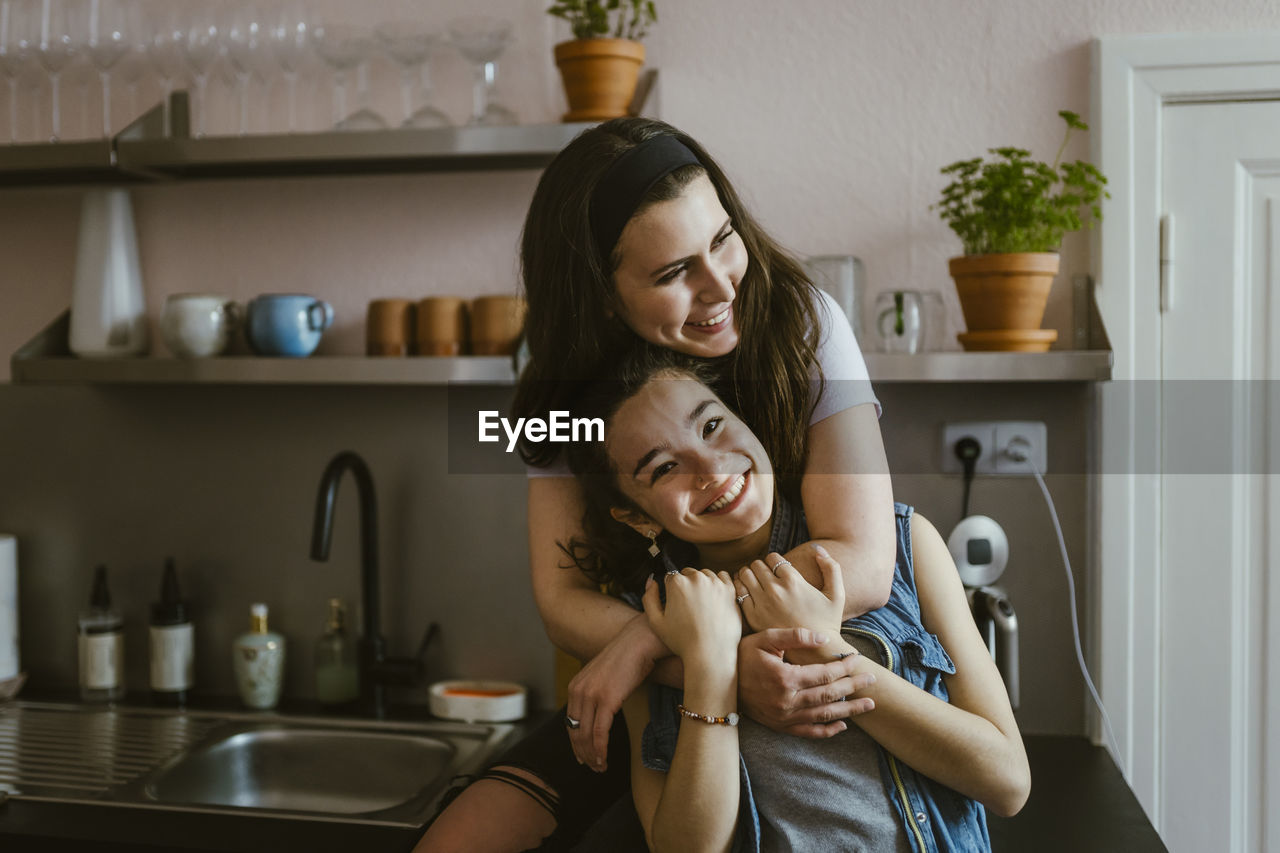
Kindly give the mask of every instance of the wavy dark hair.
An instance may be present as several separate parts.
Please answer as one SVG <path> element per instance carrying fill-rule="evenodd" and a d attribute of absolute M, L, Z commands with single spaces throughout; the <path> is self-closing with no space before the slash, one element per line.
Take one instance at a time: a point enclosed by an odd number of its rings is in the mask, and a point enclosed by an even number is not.
<path fill-rule="evenodd" d="M 648 554 L 649 540 L 613 517 L 610 511 L 616 507 L 643 512 L 620 488 L 618 469 L 609 456 L 605 441 L 580 441 L 564 445 L 569 467 L 583 487 L 585 507 L 580 532 L 568 541 L 557 543 L 570 562 L 565 568 L 575 567 L 614 594 L 626 591 L 642 592 L 646 576 L 666 566 Z M 601 418 L 607 430 L 619 408 L 655 378 L 683 378 L 701 382 L 715 391 L 719 381 L 711 362 L 645 343 L 625 354 L 608 377 L 582 385 L 575 404 L 574 417 Z M 656 541 L 677 567 L 690 564 L 696 556 L 696 548 L 663 531 Z"/>
<path fill-rule="evenodd" d="M 521 270 L 528 307 L 523 334 L 531 355 L 517 385 L 513 408 L 517 417 L 547 417 L 552 410 L 575 411 L 581 384 L 601 378 L 642 341 L 621 319 L 614 278 L 616 258 L 606 256 L 593 235 L 590 204 L 597 183 L 616 159 L 645 140 L 660 134 L 672 135 L 691 150 L 701 165 L 682 166 L 655 184 L 632 216 L 653 204 L 679 197 L 687 185 L 705 172 L 748 251 L 749 264 L 734 301 L 740 342 L 732 353 L 716 360 L 725 399 L 761 439 L 781 479 L 798 476 L 804 468 L 808 419 L 817 396 L 812 390 L 814 375 L 823 380 L 815 359 L 819 330 L 815 289 L 799 262 L 775 242 L 751 216 L 719 166 L 696 141 L 668 124 L 647 118 L 621 118 L 585 130 L 560 152 L 542 175 L 527 214 L 522 235 Z M 554 444 L 521 442 L 520 451 L 526 463 L 545 468 L 553 463 L 560 449 Z"/>

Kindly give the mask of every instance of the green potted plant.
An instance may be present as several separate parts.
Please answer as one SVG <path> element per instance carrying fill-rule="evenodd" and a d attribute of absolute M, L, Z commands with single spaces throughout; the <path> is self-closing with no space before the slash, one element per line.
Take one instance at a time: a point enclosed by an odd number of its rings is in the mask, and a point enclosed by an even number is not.
<path fill-rule="evenodd" d="M 546 12 L 569 22 L 575 39 L 555 45 L 554 54 L 564 85 L 570 111 L 563 116 L 566 122 L 600 121 L 625 115 L 633 97 L 640 69 L 645 60 L 645 49 L 641 41 L 657 18 L 654 0 L 557 0 Z"/>
<path fill-rule="evenodd" d="M 1089 129 L 1076 113 L 1059 111 L 1066 124 L 1065 136 L 1052 165 L 1031 159 L 1030 151 L 1011 147 L 988 149 L 989 158 L 963 159 L 940 170 L 952 179 L 933 208 L 961 240 L 965 254 L 949 261 L 968 331 L 958 336 L 965 349 L 1043 351 L 1057 338 L 1057 331 L 1039 329 L 1053 280 L 1059 269 L 1059 250 L 1064 234 L 1092 226 L 1102 219 L 1101 200 L 1110 196 L 1105 190 L 1106 178 L 1090 163 L 1078 161 L 1063 164 L 1060 160 L 1073 131 Z"/>

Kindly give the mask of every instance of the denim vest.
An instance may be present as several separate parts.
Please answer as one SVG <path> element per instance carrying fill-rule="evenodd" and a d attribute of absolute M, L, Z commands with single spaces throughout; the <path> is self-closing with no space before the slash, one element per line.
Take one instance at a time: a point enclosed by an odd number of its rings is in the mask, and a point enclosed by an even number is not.
<path fill-rule="evenodd" d="M 915 584 L 911 546 L 911 507 L 895 503 L 897 534 L 897 558 L 889 602 L 884 607 L 844 622 L 841 633 L 856 633 L 873 640 L 881 649 L 881 664 L 919 688 L 945 701 L 949 697 L 942 676 L 955 673 L 955 666 L 936 637 L 922 626 Z M 904 829 L 912 850 L 921 853 L 990 851 L 985 810 L 980 804 L 913 770 L 881 747 L 879 752 L 882 783 Z M 650 722 L 642 737 L 642 759 L 645 766 L 667 773 L 673 758 L 680 717 L 676 708 L 683 694 L 679 689 L 654 684 L 650 690 Z M 733 850 L 737 853 L 760 853 L 760 824 L 745 763 L 740 759 L 741 790 L 739 819 Z M 783 553 L 809 538 L 803 513 L 778 500 L 769 550 Z"/>

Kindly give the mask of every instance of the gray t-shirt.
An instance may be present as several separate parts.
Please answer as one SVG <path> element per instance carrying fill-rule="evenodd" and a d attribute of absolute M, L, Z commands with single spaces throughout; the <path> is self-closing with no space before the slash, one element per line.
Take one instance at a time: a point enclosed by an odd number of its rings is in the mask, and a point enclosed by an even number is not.
<path fill-rule="evenodd" d="M 879 853 L 910 853 L 909 842 L 882 780 L 877 744 L 852 720 L 847 731 L 828 739 L 810 739 L 780 734 L 745 717 L 739 723 L 739 747 L 751 784 L 760 820 L 762 853 L 829 851 Z M 871 639 L 847 633 L 845 639 L 874 661 L 880 659 L 881 651 Z"/>

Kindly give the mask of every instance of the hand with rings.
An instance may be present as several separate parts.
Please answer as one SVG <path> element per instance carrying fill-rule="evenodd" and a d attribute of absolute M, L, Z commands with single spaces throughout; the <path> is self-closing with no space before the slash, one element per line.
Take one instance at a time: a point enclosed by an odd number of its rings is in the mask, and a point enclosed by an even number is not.
<path fill-rule="evenodd" d="M 812 630 L 838 633 L 842 621 L 844 600 L 842 580 L 839 576 L 839 566 L 823 549 L 817 558 L 823 575 L 823 589 L 814 588 L 782 555 L 772 553 L 739 571 L 735 582 L 736 598 L 750 627 L 757 631 L 773 628 L 808 628 Z M 836 578 L 829 577 L 834 570 Z"/>

